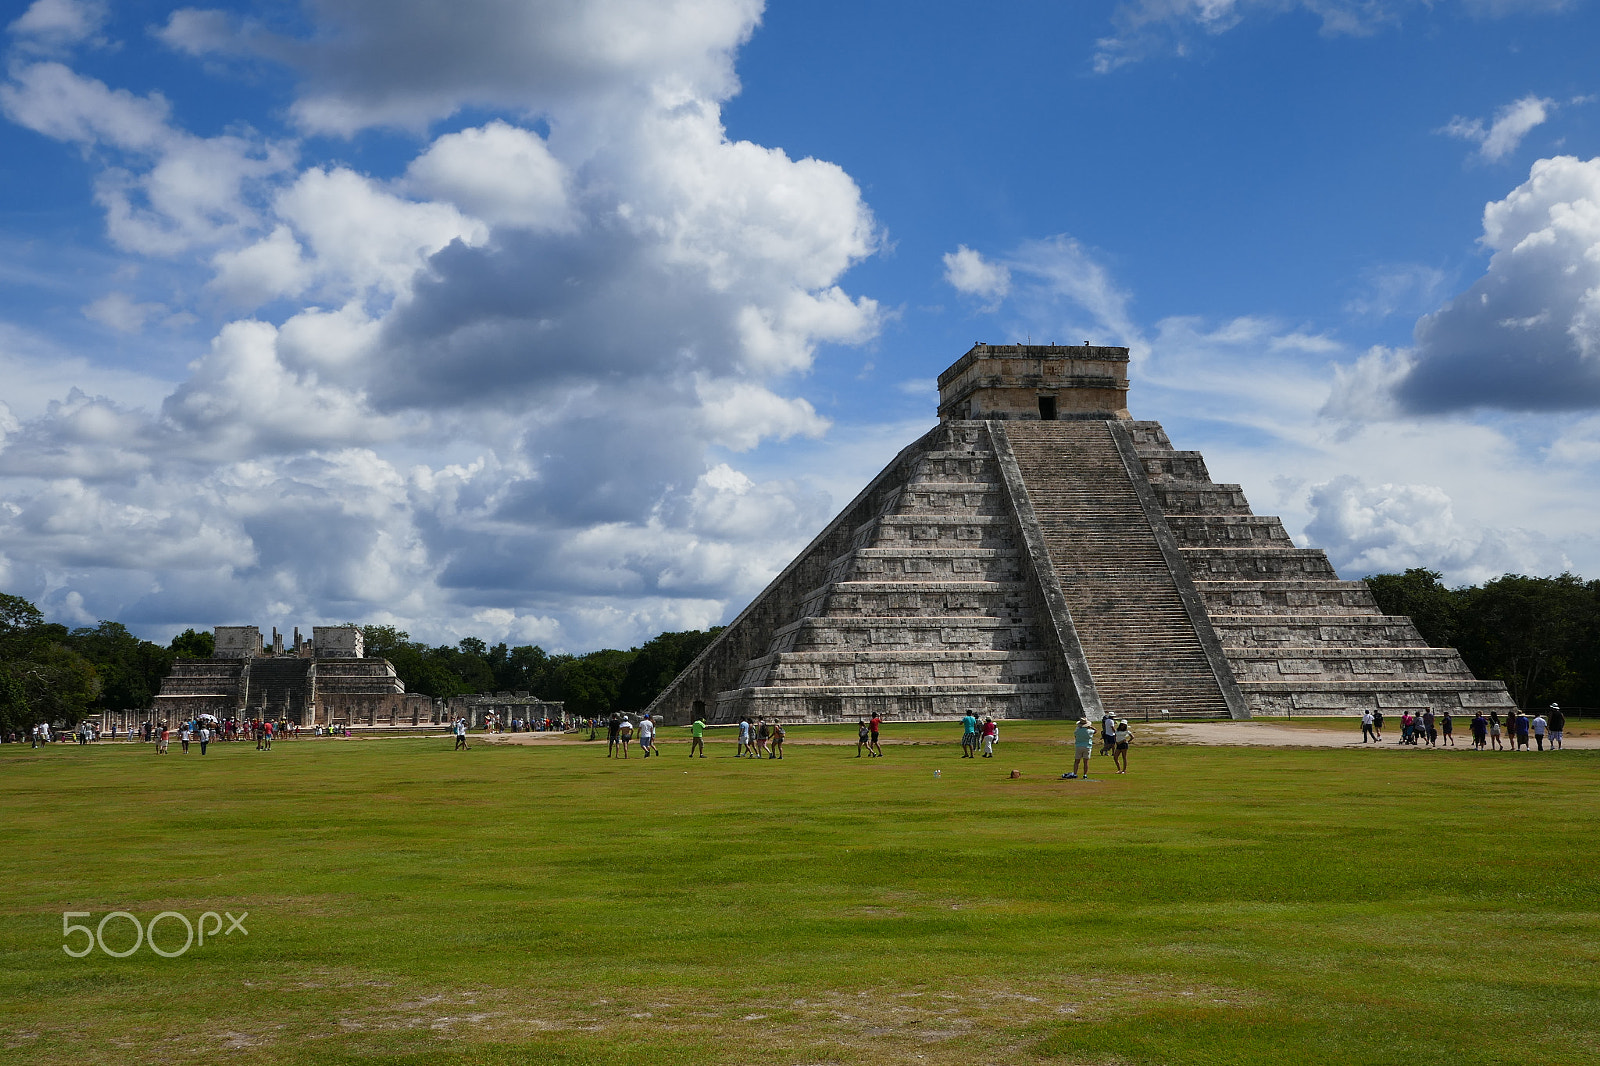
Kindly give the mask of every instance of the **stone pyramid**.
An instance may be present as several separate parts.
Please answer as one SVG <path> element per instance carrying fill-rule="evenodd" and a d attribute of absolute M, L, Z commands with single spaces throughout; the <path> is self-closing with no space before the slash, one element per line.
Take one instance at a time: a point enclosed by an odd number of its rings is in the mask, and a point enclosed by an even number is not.
<path fill-rule="evenodd" d="M 1160 424 L 1129 418 L 1126 348 L 978 344 L 940 377 L 940 424 L 901 452 L 650 706 L 669 722 L 735 722 L 747 714 L 793 721 L 852 721 L 875 714 L 902 721 L 954 718 L 969 712 L 1001 718 L 1098 718 L 1104 710 L 1130 718 L 1360 714 L 1367 709 L 1466 712 L 1512 706 L 1503 684 L 1475 680 L 1454 650 L 1428 647 L 1408 618 L 1380 614 L 1364 582 L 1340 580 L 1321 550 L 1296 548 L 1278 518 L 1253 515 L 1239 485 L 1212 483 L 1200 453 L 1174 450 Z"/>

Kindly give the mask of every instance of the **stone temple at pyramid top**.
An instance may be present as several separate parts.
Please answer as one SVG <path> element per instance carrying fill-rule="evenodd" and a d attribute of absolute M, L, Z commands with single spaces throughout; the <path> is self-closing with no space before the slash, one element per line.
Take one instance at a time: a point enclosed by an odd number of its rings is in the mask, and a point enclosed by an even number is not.
<path fill-rule="evenodd" d="M 940 374 L 939 422 L 898 454 L 653 702 L 648 711 L 672 723 L 735 723 L 746 717 L 795 721 L 932 720 L 987 714 L 997 718 L 1224 717 L 1490 712 L 1512 705 L 1501 682 L 1476 680 L 1454 649 L 1430 647 L 1408 618 L 1383 614 L 1363 581 L 1341 579 L 1321 549 L 1296 546 L 1279 518 L 1254 514 L 1240 485 L 1214 482 L 1200 453 L 1176 448 L 1159 423 L 1129 418 L 1127 348 L 979 344 Z"/>
<path fill-rule="evenodd" d="M 1127 408 L 1129 348 L 1111 346 L 995 345 L 979 342 L 938 377 L 940 422 L 964 420 L 1127 420 L 1131 417 Z"/>

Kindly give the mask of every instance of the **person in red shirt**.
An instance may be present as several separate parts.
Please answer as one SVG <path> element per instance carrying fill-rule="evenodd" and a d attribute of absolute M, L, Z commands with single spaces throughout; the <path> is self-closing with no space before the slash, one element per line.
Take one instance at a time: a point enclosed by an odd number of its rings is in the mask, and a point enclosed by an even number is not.
<path fill-rule="evenodd" d="M 880 729 L 882 722 L 881 718 L 876 712 L 869 722 L 870 739 L 868 747 L 869 754 L 879 757 L 883 755 L 879 742 Z"/>

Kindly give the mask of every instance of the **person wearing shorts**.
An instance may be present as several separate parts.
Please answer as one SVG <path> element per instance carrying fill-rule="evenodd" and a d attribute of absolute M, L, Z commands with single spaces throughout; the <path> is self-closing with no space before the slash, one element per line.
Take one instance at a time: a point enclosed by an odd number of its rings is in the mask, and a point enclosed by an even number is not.
<path fill-rule="evenodd" d="M 1113 755 L 1115 764 L 1118 768 L 1117 772 L 1123 774 L 1127 773 L 1127 755 L 1132 736 L 1131 730 L 1128 723 L 1125 719 L 1119 721 L 1114 736 L 1115 745 Z"/>
<path fill-rule="evenodd" d="M 1499 750 L 1503 748 L 1501 737 L 1501 730 L 1498 712 L 1491 712 L 1489 718 L 1489 735 L 1491 739 L 1493 749 Z"/>
<path fill-rule="evenodd" d="M 629 744 L 633 737 L 634 727 L 630 719 L 624 716 L 619 723 L 619 736 L 621 757 L 625 759 L 629 758 Z"/>
<path fill-rule="evenodd" d="M 706 757 L 704 753 L 704 737 L 705 723 L 703 718 L 697 718 L 691 725 L 691 745 L 690 758 L 694 758 L 697 752 L 702 759 Z"/>
<path fill-rule="evenodd" d="M 659 754 L 655 747 L 655 725 L 653 720 L 649 715 L 641 716 L 639 727 L 639 746 L 645 757 Z"/>
<path fill-rule="evenodd" d="M 1062 775 L 1062 779 L 1087 779 L 1090 757 L 1092 753 L 1095 736 L 1095 731 L 1086 718 L 1079 718 L 1074 733 L 1075 757 L 1072 771 Z M 1082 768 L 1081 776 L 1079 772 L 1080 763 Z"/>
<path fill-rule="evenodd" d="M 1101 724 L 1102 748 L 1100 755 L 1110 754 L 1114 748 L 1114 736 L 1116 728 L 1116 718 L 1108 711 L 1103 718 Z"/>
<path fill-rule="evenodd" d="M 768 749 L 769 742 L 772 735 L 772 728 L 765 718 L 761 716 L 758 720 L 756 732 L 757 741 L 757 758 L 763 758 L 769 754 Z"/>
<path fill-rule="evenodd" d="M 1546 717 L 1548 722 L 1550 747 L 1552 751 L 1562 749 L 1562 744 L 1565 722 L 1564 713 L 1557 703 L 1551 703 Z"/>
<path fill-rule="evenodd" d="M 867 720 L 858 720 L 858 758 L 862 756 L 863 751 L 866 751 L 870 758 L 870 735 Z"/>
<path fill-rule="evenodd" d="M 978 743 L 978 722 L 976 716 L 969 711 L 961 720 L 963 728 L 962 745 L 962 758 L 971 758 L 975 756 Z"/>
<path fill-rule="evenodd" d="M 775 759 L 783 759 L 783 744 L 785 737 L 785 729 L 781 722 L 775 722 L 773 726 L 772 745 L 772 753 L 769 757 Z"/>
<path fill-rule="evenodd" d="M 882 721 L 879 715 L 875 714 L 869 721 L 870 741 L 870 749 L 878 758 L 883 756 L 879 740 Z"/>

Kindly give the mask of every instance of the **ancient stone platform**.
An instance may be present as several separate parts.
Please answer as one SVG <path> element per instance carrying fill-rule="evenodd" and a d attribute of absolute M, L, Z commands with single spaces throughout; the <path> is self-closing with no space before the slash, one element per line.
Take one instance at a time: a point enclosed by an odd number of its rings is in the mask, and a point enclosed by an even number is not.
<path fill-rule="evenodd" d="M 1253 515 L 1240 486 L 1212 483 L 1200 453 L 1174 449 L 1159 424 L 1127 418 L 1126 348 L 978 345 L 941 376 L 941 424 L 901 452 L 650 706 L 670 722 L 734 722 L 747 715 L 809 721 L 851 721 L 877 714 L 902 721 L 953 718 L 969 713 L 1011 718 L 1099 717 L 1103 710 L 1134 718 L 1360 713 L 1367 708 L 1466 711 L 1511 705 L 1503 684 L 1474 680 L 1454 650 L 1428 647 L 1407 618 L 1381 615 L 1362 581 L 1341 581 L 1321 550 L 1296 548 L 1277 518 Z"/>

